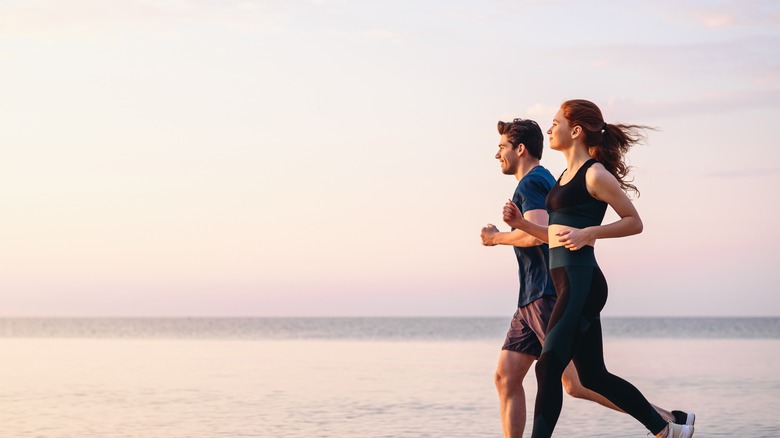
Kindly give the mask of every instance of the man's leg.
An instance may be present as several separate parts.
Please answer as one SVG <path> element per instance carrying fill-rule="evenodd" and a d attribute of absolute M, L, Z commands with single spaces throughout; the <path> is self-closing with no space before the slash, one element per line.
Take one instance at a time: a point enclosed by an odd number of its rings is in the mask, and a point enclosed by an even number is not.
<path fill-rule="evenodd" d="M 606 398 L 584 387 L 580 382 L 575 366 L 573 362 L 568 365 L 563 374 L 562 379 L 563 386 L 568 394 L 573 397 L 595 402 L 619 412 L 624 412 Z M 654 405 L 651 406 L 667 421 L 675 422 L 675 417 L 669 412 Z"/>
<path fill-rule="evenodd" d="M 501 350 L 495 376 L 495 384 L 499 394 L 502 425 L 505 438 L 521 438 L 526 424 L 526 404 L 523 381 L 530 367 L 536 359 L 534 356 L 509 350 Z"/>

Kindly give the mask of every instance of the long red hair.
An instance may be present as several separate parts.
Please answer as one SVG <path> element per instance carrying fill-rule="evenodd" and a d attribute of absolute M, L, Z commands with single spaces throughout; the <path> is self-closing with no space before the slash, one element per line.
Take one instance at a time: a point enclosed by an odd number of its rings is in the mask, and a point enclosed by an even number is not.
<path fill-rule="evenodd" d="M 655 128 L 641 125 L 615 124 L 605 123 L 602 113 L 598 106 L 587 100 L 576 99 L 565 101 L 561 106 L 564 116 L 571 127 L 580 126 L 585 134 L 585 143 L 589 148 L 590 155 L 601 163 L 618 181 L 622 189 L 627 192 L 633 191 L 639 196 L 639 191 L 629 177 L 630 168 L 625 161 L 625 156 L 629 149 L 636 144 L 644 142 L 646 138 L 642 130 Z"/>

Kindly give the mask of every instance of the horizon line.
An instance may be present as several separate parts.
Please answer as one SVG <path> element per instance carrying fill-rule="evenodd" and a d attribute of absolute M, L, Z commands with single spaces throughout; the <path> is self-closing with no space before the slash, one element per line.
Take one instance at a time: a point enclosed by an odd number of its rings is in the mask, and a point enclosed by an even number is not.
<path fill-rule="evenodd" d="M 313 315 L 308 316 L 296 315 L 175 315 L 82 315 L 75 316 L 71 315 L 17 315 L 13 316 L 7 315 L 0 315 L 0 320 L 5 319 L 465 319 L 510 318 L 505 315 L 436 315 L 432 316 L 420 315 Z M 612 319 L 625 318 L 639 319 L 648 318 L 686 319 L 709 318 L 780 318 L 780 314 L 776 315 L 605 315 L 600 318 Z"/>

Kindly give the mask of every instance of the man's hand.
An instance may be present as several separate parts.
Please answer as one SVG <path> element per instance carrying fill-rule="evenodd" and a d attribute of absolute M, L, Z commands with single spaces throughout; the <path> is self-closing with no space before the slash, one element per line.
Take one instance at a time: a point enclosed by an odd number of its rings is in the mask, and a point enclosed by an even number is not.
<path fill-rule="evenodd" d="M 495 236 L 499 231 L 496 226 L 492 224 L 488 224 L 482 228 L 481 232 L 482 244 L 485 246 L 496 246 L 495 240 Z"/>

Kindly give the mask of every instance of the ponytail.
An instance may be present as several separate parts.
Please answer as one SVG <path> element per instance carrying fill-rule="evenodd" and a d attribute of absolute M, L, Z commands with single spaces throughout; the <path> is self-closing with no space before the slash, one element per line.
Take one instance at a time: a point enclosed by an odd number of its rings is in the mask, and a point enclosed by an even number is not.
<path fill-rule="evenodd" d="M 631 167 L 625 163 L 625 155 L 634 145 L 645 142 L 646 138 L 642 131 L 655 128 L 642 125 L 611 124 L 605 123 L 600 110 L 595 104 L 586 100 L 569 100 L 562 104 L 563 114 L 571 126 L 580 126 L 585 134 L 585 143 L 589 148 L 590 155 L 598 161 L 616 178 L 622 189 L 626 192 L 635 192 L 639 197 L 639 190 L 632 184 L 633 178 L 628 177 Z"/>

